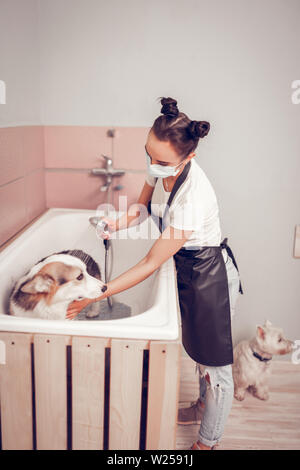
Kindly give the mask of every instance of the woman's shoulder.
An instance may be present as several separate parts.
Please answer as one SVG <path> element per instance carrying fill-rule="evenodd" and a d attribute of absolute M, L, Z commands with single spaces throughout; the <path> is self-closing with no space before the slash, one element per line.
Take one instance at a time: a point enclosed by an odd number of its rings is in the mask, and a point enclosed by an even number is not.
<path fill-rule="evenodd" d="M 198 180 L 197 185 L 201 187 L 202 187 L 203 191 L 207 198 L 209 198 L 215 200 L 217 199 L 215 191 L 214 186 L 211 180 L 207 175 L 205 171 L 198 165 L 196 164 L 198 167 L 197 169 L 199 177 L 196 179 Z"/>
<path fill-rule="evenodd" d="M 191 167 L 186 180 L 185 184 L 182 185 L 181 197 L 194 198 L 199 200 L 199 199 L 215 197 L 215 192 L 213 187 L 210 181 L 205 172 L 199 164 L 198 164 L 193 157 L 191 161 Z"/>
<path fill-rule="evenodd" d="M 191 161 L 191 172 L 190 177 L 194 187 L 195 186 L 203 184 L 203 182 L 211 184 L 208 177 L 206 173 L 197 161 L 196 162 L 194 157 Z"/>

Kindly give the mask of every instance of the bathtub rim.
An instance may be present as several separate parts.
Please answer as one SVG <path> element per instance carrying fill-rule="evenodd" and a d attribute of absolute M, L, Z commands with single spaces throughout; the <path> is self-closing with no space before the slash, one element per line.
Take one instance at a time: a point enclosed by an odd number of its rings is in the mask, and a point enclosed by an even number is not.
<path fill-rule="evenodd" d="M 171 257 L 156 271 L 157 281 L 161 284 L 161 288 L 158 292 L 158 302 L 143 313 L 134 316 L 116 320 L 99 320 L 99 323 L 88 321 L 70 321 L 48 320 L 11 316 L 0 312 L 0 331 L 4 331 L 30 333 L 53 334 L 100 337 L 123 338 L 126 332 L 126 338 L 164 340 L 179 340 L 179 335 L 180 313 L 176 283 L 176 271 L 173 257 Z M 57 215 L 67 213 L 88 213 L 95 214 L 95 210 L 85 209 L 63 208 L 49 208 L 36 220 L 26 228 L 7 245 L 0 252 L 0 265 L 3 258 L 10 255 L 15 247 L 21 242 L 26 239 L 46 221 Z M 166 312 L 166 316 L 162 322 L 160 311 L 163 309 Z M 122 329 L 122 336 L 116 331 Z M 95 329 L 95 324 L 100 327 Z M 122 210 L 116 213 L 121 214 Z"/>

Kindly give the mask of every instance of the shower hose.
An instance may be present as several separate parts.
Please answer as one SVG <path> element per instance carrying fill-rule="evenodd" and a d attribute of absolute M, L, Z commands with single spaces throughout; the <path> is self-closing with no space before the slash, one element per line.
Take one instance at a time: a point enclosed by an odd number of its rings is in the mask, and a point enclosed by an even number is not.
<path fill-rule="evenodd" d="M 108 239 L 104 239 L 103 242 L 104 242 L 105 250 L 105 283 L 107 283 L 109 281 L 110 277 L 110 275 L 108 275 L 108 251 L 110 250 L 112 257 L 112 245 L 110 240 Z M 111 297 L 108 296 L 107 299 L 108 304 L 110 309 L 112 309 L 112 305 L 113 306 Z"/>

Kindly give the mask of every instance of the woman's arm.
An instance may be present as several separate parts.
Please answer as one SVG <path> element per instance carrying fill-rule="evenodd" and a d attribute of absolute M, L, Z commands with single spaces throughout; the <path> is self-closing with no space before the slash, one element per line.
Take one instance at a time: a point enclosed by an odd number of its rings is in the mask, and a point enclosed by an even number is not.
<path fill-rule="evenodd" d="M 102 296 L 94 300 L 96 301 L 118 293 L 129 288 L 134 286 L 148 277 L 165 262 L 165 261 L 176 253 L 190 236 L 193 231 L 182 231 L 169 226 L 164 231 L 155 243 L 145 257 L 134 266 L 116 278 L 107 283 L 107 289 Z"/>
<path fill-rule="evenodd" d="M 168 226 L 154 244 L 145 257 L 134 266 L 116 278 L 106 283 L 107 289 L 100 297 L 93 299 L 84 299 L 84 301 L 74 301 L 69 306 L 66 318 L 71 319 L 75 317 L 87 304 L 98 301 L 127 289 L 139 283 L 148 277 L 157 269 L 169 258 L 175 254 L 189 238 L 193 231 L 181 230 Z"/>

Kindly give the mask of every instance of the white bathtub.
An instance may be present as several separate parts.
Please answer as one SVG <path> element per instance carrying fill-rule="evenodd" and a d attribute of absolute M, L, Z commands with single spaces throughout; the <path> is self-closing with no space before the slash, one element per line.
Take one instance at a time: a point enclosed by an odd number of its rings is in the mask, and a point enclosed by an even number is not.
<path fill-rule="evenodd" d="M 118 338 L 133 338 L 161 340 L 173 340 L 179 338 L 180 312 L 178 302 L 175 265 L 172 257 L 147 279 L 135 286 L 114 296 L 116 300 L 127 304 L 133 309 L 130 317 L 115 320 L 83 321 L 62 321 L 46 320 L 18 317 L 7 315 L 9 294 L 16 280 L 20 277 L 42 258 L 55 252 L 67 249 L 81 249 L 89 254 L 98 262 L 104 280 L 104 244 L 97 237 L 94 229 L 89 223 L 89 217 L 100 214 L 93 210 L 61 209 L 54 208 L 49 210 L 0 253 L 0 331 L 13 332 L 24 332 L 71 335 Z M 124 239 L 112 239 L 114 254 L 112 279 L 136 264 L 148 251 L 155 241 L 153 238 L 143 239 L 129 238 L 136 229 L 134 227 L 119 232 L 118 236 L 124 235 Z M 140 226 L 141 231 L 156 233 L 156 238 L 159 233 L 152 219 L 148 218 Z"/>

